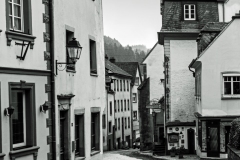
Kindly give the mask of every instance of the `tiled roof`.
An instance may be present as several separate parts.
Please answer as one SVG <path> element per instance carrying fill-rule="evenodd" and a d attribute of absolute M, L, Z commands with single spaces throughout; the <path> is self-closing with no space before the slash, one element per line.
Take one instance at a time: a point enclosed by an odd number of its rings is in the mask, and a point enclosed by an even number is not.
<path fill-rule="evenodd" d="M 138 62 L 116 62 L 115 64 L 122 69 L 128 73 L 132 76 L 132 81 L 131 79 L 132 84 L 134 84 L 136 76 L 137 70 L 139 65 Z M 141 78 L 141 77 L 142 76 L 138 77 Z"/>
<path fill-rule="evenodd" d="M 105 60 L 105 66 L 107 70 L 109 70 L 114 74 L 125 76 L 132 77 L 130 74 L 123 70 L 119 67 L 112 63 L 108 60 Z"/>
<path fill-rule="evenodd" d="M 218 35 L 228 24 L 229 23 L 221 22 L 210 22 L 206 24 L 202 29 L 200 33 L 197 42 L 198 40 L 198 46 L 199 52 L 197 53 L 201 54 L 201 52 L 205 50 Z"/>

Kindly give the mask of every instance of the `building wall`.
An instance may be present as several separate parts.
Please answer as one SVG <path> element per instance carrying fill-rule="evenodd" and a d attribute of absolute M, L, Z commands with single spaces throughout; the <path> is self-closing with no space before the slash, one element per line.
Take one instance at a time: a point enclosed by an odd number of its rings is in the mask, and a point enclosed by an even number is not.
<path fill-rule="evenodd" d="M 195 99 L 194 95 L 195 91 L 195 82 L 193 77 L 192 72 L 190 72 L 188 68 L 189 62 L 197 56 L 197 44 L 195 40 L 170 40 L 170 74 L 170 96 L 171 106 L 170 104 L 171 112 L 171 119 L 172 121 L 177 120 L 179 120 L 183 122 L 189 122 L 194 120 L 195 119 L 194 115 L 195 109 Z"/>
<path fill-rule="evenodd" d="M 157 98 L 158 99 L 162 97 L 160 96 L 164 96 L 164 83 L 161 83 L 160 79 L 164 79 L 164 72 L 163 74 L 164 69 L 163 65 L 164 61 L 164 52 L 163 47 L 159 44 L 156 45 L 156 46 L 149 55 L 143 62 L 143 64 L 146 64 L 147 68 L 147 77 L 150 77 L 150 100 Z"/>
<path fill-rule="evenodd" d="M 129 87 L 129 91 L 127 91 L 127 87 L 126 86 L 126 92 L 122 86 L 122 91 L 120 91 L 120 83 L 118 83 L 119 85 L 119 90 L 117 91 L 118 90 L 114 88 L 114 84 L 112 84 L 112 88 L 114 89 L 115 93 L 115 101 L 117 102 L 119 99 L 119 104 L 117 103 L 116 102 L 116 107 L 117 109 L 115 113 L 115 120 L 116 118 L 118 122 L 118 118 L 120 118 L 120 129 L 119 131 L 118 126 L 119 124 L 115 125 L 117 126 L 117 130 L 115 132 L 115 139 L 116 141 L 119 137 L 121 142 L 121 147 L 124 147 L 123 144 L 126 145 L 126 136 L 130 136 L 130 141 L 133 141 L 132 140 L 132 127 L 133 127 L 131 122 L 130 123 L 130 128 L 128 128 L 128 118 L 130 118 L 130 122 L 131 120 L 132 122 L 132 113 L 131 106 L 129 106 L 129 111 L 127 106 L 126 107 L 126 112 L 124 109 L 124 100 L 126 100 L 126 105 L 127 105 L 127 99 L 128 101 L 129 99 L 129 105 L 131 105 L 131 88 L 130 84 L 131 80 L 130 78 L 128 79 L 117 77 L 115 76 L 112 78 L 116 79 L 115 82 L 116 86 L 117 85 L 116 80 L 123 80 L 128 81 Z M 124 138 L 122 135 L 122 118 L 124 118 Z M 125 129 L 125 118 L 127 118 L 127 129 Z M 121 111 L 121 99 L 123 103 L 123 111 Z M 130 142 L 130 144 L 127 144 L 131 146 L 131 143 L 133 142 Z M 126 82 L 125 85 L 127 84 Z M 119 112 L 118 110 L 119 107 Z"/>
<path fill-rule="evenodd" d="M 43 38 L 43 34 L 46 30 L 45 25 L 42 20 L 43 18 L 43 13 L 45 13 L 45 7 L 42 1 L 31 1 L 32 31 L 32 36 L 36 36 L 35 37 L 33 48 L 29 47 L 26 56 L 24 60 L 17 59 L 16 56 L 20 56 L 21 52 L 22 46 L 16 45 L 15 42 L 22 43 L 24 42 L 22 40 L 18 40 L 12 39 L 10 46 L 8 46 L 7 41 L 7 37 L 6 32 L 10 29 L 6 27 L 9 22 L 5 19 L 7 18 L 6 11 L 8 6 L 7 1 L 3 0 L 0 3 L 0 30 L 3 30 L 0 33 L 0 49 L 1 47 L 0 56 L 1 71 L 0 76 L 0 112 L 1 116 L 0 125 L 1 129 L 0 138 L 0 152 L 5 154 L 4 160 L 10 160 L 10 145 L 11 147 L 10 138 L 10 117 L 4 115 L 4 110 L 11 105 L 9 98 L 10 93 L 9 88 L 9 82 L 15 82 L 20 83 L 20 81 L 26 81 L 26 83 L 33 83 L 35 86 L 35 105 L 35 115 L 36 125 L 35 123 L 36 131 L 36 146 L 40 147 L 37 152 L 37 158 L 47 159 L 47 154 L 50 150 L 50 147 L 46 140 L 49 135 L 49 127 L 47 127 L 46 121 L 49 117 L 49 111 L 45 112 L 47 113 L 40 112 L 40 105 L 44 104 L 46 101 L 50 101 L 49 93 L 46 92 L 45 85 L 50 83 L 50 72 L 47 66 L 48 62 L 44 60 L 44 51 L 46 51 L 46 44 Z M 33 160 L 34 158 L 33 154 L 28 154 L 21 156 L 16 159 Z M 21 153 L 21 149 L 17 150 Z M 25 45 L 23 52 L 26 48 Z M 24 44 L 27 44 L 26 40 Z"/>
<path fill-rule="evenodd" d="M 202 109 L 214 110 L 216 109 L 221 110 L 225 112 L 229 115 L 238 115 L 240 110 L 239 109 L 240 101 L 237 99 L 233 99 L 229 100 L 225 99 L 221 99 L 223 90 L 222 73 L 225 72 L 235 72 L 239 73 L 239 64 L 238 59 L 240 58 L 238 53 L 240 49 L 240 47 L 237 42 L 237 40 L 240 35 L 238 27 L 240 24 L 240 19 L 235 19 L 230 25 L 215 41 L 198 60 L 202 62 Z M 210 113 L 214 114 L 214 112 L 209 112 Z M 228 41 L 225 41 L 227 37 Z M 208 78 L 211 77 L 211 79 Z"/>
<path fill-rule="evenodd" d="M 76 96 L 71 101 L 71 123 L 74 124 L 74 118 L 73 114 L 75 109 L 85 109 L 84 117 L 85 153 L 85 159 L 100 159 L 102 152 L 102 114 L 106 102 L 105 91 L 105 72 L 104 55 L 103 32 L 103 28 L 102 1 L 91 1 L 87 0 L 79 1 L 58 0 L 60 1 L 54 1 L 54 26 L 55 24 L 54 39 L 55 40 L 54 49 L 56 54 L 54 58 L 60 62 L 66 62 L 66 40 L 66 28 L 74 30 L 74 36 L 80 43 L 83 48 L 80 59 L 76 63 L 76 73 L 62 71 L 58 71 L 58 75 L 56 77 L 56 95 L 65 94 L 73 94 Z M 100 154 L 90 156 L 91 150 L 91 107 L 100 107 L 100 136 L 99 134 L 100 142 Z M 91 38 L 95 39 L 96 43 L 97 67 L 97 75 L 90 75 L 90 62 L 89 39 Z M 57 126 L 56 131 L 56 139 L 57 151 L 59 154 L 59 129 Z M 71 141 L 74 141 L 74 127 L 71 127 L 70 136 L 71 134 Z M 59 115 L 56 111 L 56 122 L 59 123 Z M 74 159 L 74 152 L 71 152 L 71 159 Z"/>
<path fill-rule="evenodd" d="M 239 13 L 240 7 L 240 1 L 236 0 L 229 0 L 229 2 L 228 0 L 226 4 L 225 2 L 225 9 L 224 7 L 225 11 L 225 15 L 224 19 L 225 17 L 225 22 L 230 22 L 232 20 L 232 16 L 233 16 L 237 13 Z"/>
<path fill-rule="evenodd" d="M 141 83 L 140 79 L 139 70 L 137 69 L 136 73 L 136 77 L 139 77 L 139 85 L 135 85 L 135 83 L 132 87 L 132 94 L 135 93 L 136 93 L 137 97 L 136 96 L 137 101 L 136 102 L 132 102 L 132 109 L 133 113 L 135 111 L 137 111 L 137 119 L 135 120 L 133 120 L 133 131 L 135 131 L 135 135 L 133 135 L 135 139 L 136 138 L 140 136 L 139 131 L 139 115 L 138 104 L 139 102 L 138 91 L 137 89 L 138 87 Z"/>

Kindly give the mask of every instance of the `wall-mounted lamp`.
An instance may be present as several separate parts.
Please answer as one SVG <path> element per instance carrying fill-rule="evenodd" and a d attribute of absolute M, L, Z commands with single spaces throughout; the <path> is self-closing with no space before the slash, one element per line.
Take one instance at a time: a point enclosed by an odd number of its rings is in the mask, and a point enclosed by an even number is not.
<path fill-rule="evenodd" d="M 5 108 L 4 113 L 5 116 L 11 116 L 12 115 L 14 111 L 14 107 L 13 106 L 9 106 L 11 107 Z"/>
<path fill-rule="evenodd" d="M 40 112 L 42 112 L 46 113 L 46 111 L 47 111 L 49 107 L 47 102 L 46 102 L 42 105 L 40 105 Z"/>
<path fill-rule="evenodd" d="M 80 56 L 81 54 L 82 48 L 80 44 L 76 39 L 77 38 L 72 38 L 71 42 L 70 40 L 69 42 L 66 47 L 67 47 L 68 56 L 71 60 L 73 63 L 62 62 L 58 62 L 56 59 L 56 76 L 57 74 L 58 66 L 61 67 L 63 63 L 64 64 L 67 66 L 68 65 L 75 64 L 75 63 L 79 58 L 80 60 Z M 63 69 L 64 70 L 66 67 Z M 61 69 L 60 71 L 62 71 Z"/>

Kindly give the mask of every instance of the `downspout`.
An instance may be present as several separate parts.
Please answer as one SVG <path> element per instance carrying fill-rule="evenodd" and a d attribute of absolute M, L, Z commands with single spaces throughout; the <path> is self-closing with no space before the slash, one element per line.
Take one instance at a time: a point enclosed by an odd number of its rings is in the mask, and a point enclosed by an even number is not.
<path fill-rule="evenodd" d="M 189 68 L 189 72 L 190 70 L 193 74 L 193 77 L 195 77 L 195 73 L 192 69 L 191 71 L 191 66 L 195 63 L 197 58 L 195 59 L 193 59 L 191 63 L 190 63 L 188 67 Z"/>
<path fill-rule="evenodd" d="M 129 144 L 129 147 L 132 147 L 133 141 L 133 110 L 132 95 L 132 91 L 134 86 L 135 85 L 131 86 L 131 81 L 129 86 L 130 92 L 130 100 L 129 105 L 132 105 L 130 106 L 131 112 L 131 117 L 130 118 L 131 122 L 131 126 L 132 140 L 131 144 Z M 137 100 L 138 104 L 139 102 L 138 99 L 139 101 L 139 96 L 137 91 Z M 136 131 L 135 134 L 136 136 Z"/>
<path fill-rule="evenodd" d="M 52 139 L 52 152 L 51 150 L 52 155 L 52 159 L 55 160 L 56 160 L 56 133 L 55 126 L 56 128 L 55 117 L 56 119 L 55 112 L 55 75 L 54 70 L 55 72 L 54 63 L 55 65 L 54 48 L 54 6 L 54 0 L 49 0 L 49 12 L 50 20 L 49 18 L 50 28 L 50 38 L 51 36 L 50 44 L 51 62 L 50 60 L 51 66 L 51 99 L 52 103 L 51 108 L 51 113 L 52 127 L 52 131 L 51 135 Z"/>

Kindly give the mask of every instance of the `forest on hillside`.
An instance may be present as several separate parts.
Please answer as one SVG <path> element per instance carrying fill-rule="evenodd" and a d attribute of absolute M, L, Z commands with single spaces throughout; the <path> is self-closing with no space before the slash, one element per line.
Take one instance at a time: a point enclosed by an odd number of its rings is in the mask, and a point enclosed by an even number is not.
<path fill-rule="evenodd" d="M 145 46 L 144 45 L 140 45 L 130 46 L 129 45 L 125 47 L 121 45 L 121 44 L 118 40 L 110 38 L 111 37 L 104 36 L 104 41 L 105 53 L 109 58 L 114 57 L 116 60 L 116 62 L 142 62 L 146 54 L 146 51 L 143 50 L 147 50 Z"/>

